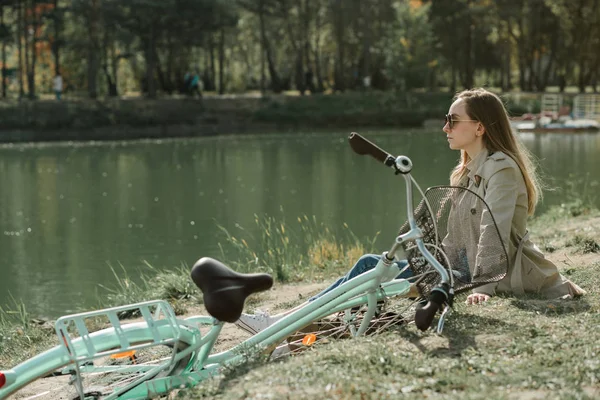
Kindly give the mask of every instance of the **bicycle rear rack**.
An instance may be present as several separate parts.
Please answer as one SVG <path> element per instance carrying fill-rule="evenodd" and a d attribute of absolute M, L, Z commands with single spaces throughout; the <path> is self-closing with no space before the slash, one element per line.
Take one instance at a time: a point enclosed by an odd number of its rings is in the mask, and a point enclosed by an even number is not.
<path fill-rule="evenodd" d="M 75 370 L 75 384 L 81 398 L 84 398 L 83 381 L 81 375 L 81 367 L 98 358 L 160 345 L 173 345 L 172 361 L 177 353 L 177 343 L 182 335 L 173 310 L 166 301 L 160 300 L 151 301 L 94 311 L 64 316 L 57 320 L 55 326 L 60 343 L 65 349 Z M 132 345 L 128 336 L 122 326 L 120 315 L 131 315 L 132 312 L 139 314 L 146 324 L 140 324 L 140 329 L 145 331 L 143 343 Z M 107 334 L 105 339 L 114 342 L 118 342 L 118 346 L 112 346 L 107 350 L 98 349 L 100 339 L 94 340 L 94 334 L 89 332 L 87 323 L 92 319 L 107 320 L 113 330 Z M 138 380 L 143 380 L 145 375 L 158 372 L 151 369 Z"/>

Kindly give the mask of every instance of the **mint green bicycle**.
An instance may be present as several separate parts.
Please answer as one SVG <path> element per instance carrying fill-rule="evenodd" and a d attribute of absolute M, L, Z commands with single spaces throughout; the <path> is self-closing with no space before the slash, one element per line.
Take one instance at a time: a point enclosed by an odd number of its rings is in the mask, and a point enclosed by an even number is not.
<path fill-rule="evenodd" d="M 412 161 L 406 156 L 394 157 L 356 133 L 351 133 L 349 141 L 354 152 L 370 155 L 402 176 L 406 185 L 406 205 L 408 218 L 388 251 L 384 252 L 376 267 L 344 283 L 286 316 L 267 328 L 228 350 L 216 352 L 215 348 L 224 324 L 239 319 L 247 296 L 270 288 L 274 282 L 268 274 L 239 274 L 212 258 L 202 258 L 192 268 L 192 278 L 203 293 L 205 307 L 210 315 L 178 319 L 167 301 L 154 301 L 65 316 L 56 321 L 58 345 L 10 369 L 0 371 L 0 400 L 11 396 L 17 399 L 147 399 L 165 395 L 174 390 L 197 385 L 219 372 L 223 367 L 239 365 L 247 360 L 249 355 L 273 351 L 282 341 L 297 351 L 323 339 L 370 334 L 393 326 L 414 324 L 420 330 L 428 330 L 440 310 L 437 329 L 440 334 L 456 293 L 500 279 L 505 275 L 508 263 L 505 249 L 497 230 L 495 239 L 489 240 L 485 256 L 476 259 L 487 263 L 471 269 L 471 255 L 466 253 L 462 244 L 469 239 L 465 220 L 494 219 L 484 201 L 474 193 L 463 188 L 444 186 L 428 189 L 417 206 L 413 207 L 412 185 L 418 186 L 411 176 Z M 399 260 L 407 260 L 412 276 L 407 279 L 396 279 L 401 271 Z M 136 321 L 123 320 L 121 315 L 140 315 Z"/>

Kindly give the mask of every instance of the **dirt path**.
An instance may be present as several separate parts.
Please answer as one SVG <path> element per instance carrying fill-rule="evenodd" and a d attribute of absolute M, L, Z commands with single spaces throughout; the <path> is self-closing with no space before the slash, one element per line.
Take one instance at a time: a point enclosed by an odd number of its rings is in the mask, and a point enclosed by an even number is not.
<path fill-rule="evenodd" d="M 274 314 L 287 310 L 301 303 L 327 286 L 327 283 L 308 283 L 306 284 L 276 285 L 270 290 L 266 292 L 251 296 L 247 301 L 244 311 L 250 313 L 258 309 Z M 225 350 L 242 341 L 248 338 L 250 335 L 233 324 L 225 324 L 219 336 L 219 340 L 215 347 L 217 351 Z M 205 308 L 200 305 L 196 307 L 189 307 L 185 314 L 182 316 L 183 318 L 195 315 L 208 315 Z"/>

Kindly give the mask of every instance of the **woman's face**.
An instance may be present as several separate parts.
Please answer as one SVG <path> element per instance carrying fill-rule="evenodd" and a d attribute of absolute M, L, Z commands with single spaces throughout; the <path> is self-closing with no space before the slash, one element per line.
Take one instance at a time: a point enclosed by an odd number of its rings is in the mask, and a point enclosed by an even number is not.
<path fill-rule="evenodd" d="M 456 150 L 463 150 L 467 152 L 472 159 L 483 147 L 483 141 L 482 136 L 484 132 L 482 124 L 478 121 L 471 120 L 466 111 L 466 105 L 463 99 L 457 99 L 450 107 L 443 130 L 446 133 L 450 148 Z"/>

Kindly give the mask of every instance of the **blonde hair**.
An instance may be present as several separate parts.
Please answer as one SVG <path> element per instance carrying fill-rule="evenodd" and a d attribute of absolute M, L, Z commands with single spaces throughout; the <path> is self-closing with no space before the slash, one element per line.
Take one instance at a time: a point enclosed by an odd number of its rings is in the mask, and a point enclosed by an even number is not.
<path fill-rule="evenodd" d="M 525 182 L 528 198 L 528 214 L 533 215 L 538 201 L 542 196 L 541 186 L 531 154 L 512 131 L 507 112 L 501 99 L 496 95 L 482 88 L 465 90 L 456 94 L 454 100 L 463 99 L 466 111 L 469 118 L 480 122 L 486 130 L 483 136 L 483 142 L 486 149 L 491 152 L 501 151 L 511 157 L 519 167 Z M 459 163 L 452 171 L 450 181 L 452 185 L 457 185 L 468 173 L 466 166 L 470 160 L 466 151 L 461 150 L 461 158 Z"/>

